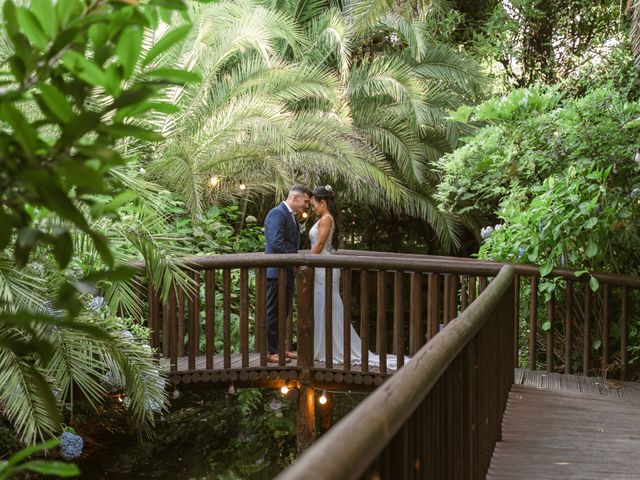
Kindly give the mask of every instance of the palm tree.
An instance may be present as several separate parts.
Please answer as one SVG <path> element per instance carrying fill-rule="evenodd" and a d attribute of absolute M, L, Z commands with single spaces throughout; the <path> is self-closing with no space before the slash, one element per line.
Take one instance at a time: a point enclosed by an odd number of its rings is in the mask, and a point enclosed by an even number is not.
<path fill-rule="evenodd" d="M 339 76 L 322 67 L 293 61 L 286 56 L 302 57 L 309 47 L 303 32 L 289 16 L 258 3 L 226 1 L 194 10 L 195 26 L 182 51 L 158 60 L 166 64 L 192 69 L 201 75 L 203 82 L 194 88 L 172 91 L 169 96 L 181 109 L 176 119 L 154 118 L 150 120 L 157 130 L 167 136 L 167 140 L 154 152 L 147 169 L 152 178 L 180 193 L 196 219 L 212 192 L 208 185 L 210 176 L 243 180 L 253 186 L 253 194 L 284 190 L 296 178 L 303 178 L 310 183 L 318 182 L 321 175 L 329 174 L 341 178 L 349 186 L 374 193 L 381 189 L 396 203 L 406 196 L 405 188 L 393 178 L 379 151 L 373 148 L 354 132 L 348 107 L 344 103 Z M 221 181 L 215 192 L 223 192 L 232 185 Z"/>
<path fill-rule="evenodd" d="M 180 115 L 151 118 L 150 123 L 167 138 L 147 159 L 147 171 L 153 179 L 180 193 L 196 219 L 212 197 L 237 193 L 237 180 L 250 184 L 253 195 L 283 191 L 295 178 L 315 185 L 329 176 L 345 186 L 345 201 L 361 201 L 377 208 L 427 219 L 445 245 L 457 245 L 455 219 L 438 211 L 430 196 L 434 180 L 429 163 L 454 145 L 460 130 L 447 120 L 446 111 L 476 96 L 481 78 L 475 65 L 444 46 L 427 47 L 423 12 L 376 3 L 371 10 L 363 2 L 327 9 L 324 1 L 223 2 L 193 9 L 194 28 L 184 47 L 156 60 L 159 65 L 170 65 L 198 72 L 204 80 L 200 85 L 171 91 L 166 98 L 180 107 Z M 401 44 L 383 44 L 365 51 L 380 35 L 402 34 Z M 217 187 L 213 188 L 207 182 L 213 175 Z"/>

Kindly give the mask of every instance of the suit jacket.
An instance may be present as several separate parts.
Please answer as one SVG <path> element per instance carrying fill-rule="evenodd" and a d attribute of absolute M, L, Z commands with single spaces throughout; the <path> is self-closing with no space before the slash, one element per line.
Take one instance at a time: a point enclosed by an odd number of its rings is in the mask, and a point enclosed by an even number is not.
<path fill-rule="evenodd" d="M 265 253 L 269 254 L 272 253 L 280 254 L 285 253 L 294 253 L 298 252 L 300 232 L 298 223 L 292 216 L 284 202 L 270 210 L 264 221 L 265 233 Z M 278 268 L 267 268 L 267 278 L 278 278 Z"/>

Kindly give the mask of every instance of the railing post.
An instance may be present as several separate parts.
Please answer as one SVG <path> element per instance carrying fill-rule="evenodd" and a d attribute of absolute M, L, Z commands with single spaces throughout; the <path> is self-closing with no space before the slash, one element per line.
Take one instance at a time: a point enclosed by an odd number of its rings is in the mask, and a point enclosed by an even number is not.
<path fill-rule="evenodd" d="M 298 317 L 297 321 L 298 329 L 297 339 L 298 343 L 298 352 L 299 381 L 300 389 L 297 402 L 297 449 L 299 454 L 310 446 L 315 440 L 316 432 L 315 409 L 315 400 L 311 370 L 314 365 L 314 296 L 313 292 L 314 284 L 314 268 L 302 267 L 297 270 L 297 307 Z"/>

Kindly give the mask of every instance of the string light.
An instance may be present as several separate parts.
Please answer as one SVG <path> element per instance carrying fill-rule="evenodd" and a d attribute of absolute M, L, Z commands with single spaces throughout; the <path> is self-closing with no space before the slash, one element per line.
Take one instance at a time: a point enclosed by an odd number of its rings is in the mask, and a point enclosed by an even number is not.
<path fill-rule="evenodd" d="M 218 185 L 219 181 L 220 180 L 218 176 L 213 175 L 209 177 L 209 182 L 211 186 L 211 187 L 215 187 Z"/>
<path fill-rule="evenodd" d="M 243 182 L 242 181 L 239 185 L 239 189 L 242 191 L 244 191 L 247 187 L 245 183 Z"/>
<path fill-rule="evenodd" d="M 283 395 L 285 395 L 289 392 L 289 388 L 286 384 L 282 386 L 280 390 Z"/>
<path fill-rule="evenodd" d="M 308 213 L 306 212 L 302 212 L 301 216 L 303 219 L 307 219 L 308 217 Z"/>
<path fill-rule="evenodd" d="M 328 400 L 326 396 L 326 390 L 325 388 L 322 392 L 321 397 L 320 395 L 318 402 L 322 405 L 326 404 Z"/>

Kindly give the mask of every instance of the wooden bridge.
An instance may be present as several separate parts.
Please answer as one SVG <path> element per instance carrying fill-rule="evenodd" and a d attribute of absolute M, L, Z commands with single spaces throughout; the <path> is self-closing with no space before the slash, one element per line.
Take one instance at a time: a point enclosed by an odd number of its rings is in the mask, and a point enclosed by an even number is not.
<path fill-rule="evenodd" d="M 240 254 L 182 259 L 193 283 L 187 291 L 169 288 L 163 302 L 152 284 L 146 290 L 153 346 L 163 353 L 172 383 L 275 387 L 286 385 L 298 395 L 298 445 L 303 451 L 316 440 L 316 393 L 325 390 L 377 389 L 367 399 L 312 446 L 278 478 L 409 478 L 510 478 L 638 478 L 623 475 L 640 471 L 640 456 L 626 454 L 638 439 L 640 397 L 633 384 L 625 383 L 629 372 L 629 329 L 631 314 L 638 315 L 640 279 L 626 275 L 594 274 L 601 287 L 592 293 L 585 275 L 578 277 L 574 271 L 555 269 L 541 282 L 538 267 L 443 257 L 340 251 L 340 255 L 320 256 L 302 253 L 289 255 Z M 313 268 L 325 268 L 328 280 L 334 268 L 341 268 L 345 326 L 356 325 L 362 339 L 362 364 L 355 365 L 348 356 L 342 364 L 320 363 L 313 360 Z M 297 297 L 294 314 L 287 319 L 282 308 L 279 317 L 279 364 L 266 363 L 266 267 L 296 268 Z M 529 373 L 541 370 L 562 378 L 553 385 L 588 385 L 587 379 L 598 378 L 604 389 L 629 392 L 623 399 L 596 395 L 599 389 L 542 395 L 539 387 L 515 385 L 517 367 L 525 367 Z M 611 435 L 607 441 L 601 434 L 597 444 L 583 431 L 585 416 L 554 418 L 554 411 L 588 411 L 587 404 L 594 406 L 593 420 Z M 525 437 L 523 423 L 547 425 L 547 454 L 534 442 L 514 441 Z M 412 356 L 412 360 L 396 372 L 387 368 L 386 353 Z M 575 452 L 592 452 L 595 444 L 603 453 L 578 463 Z M 283 353 L 296 347 L 299 360 L 285 364 Z M 537 408 L 537 417 L 525 417 L 529 407 L 517 410 L 518 402 Z M 570 462 L 559 460 L 550 452 L 574 452 Z M 367 351 L 380 355 L 380 367 L 369 365 Z M 540 475 L 534 476 L 530 458 L 538 458 Z M 616 410 L 611 426 L 603 424 L 609 410 Z M 332 337 L 331 320 L 326 318 L 326 337 Z M 332 359 L 331 342 L 327 342 L 325 359 Z M 350 352 L 349 335 L 345 335 L 344 352 Z M 566 439 L 560 432 L 583 432 Z"/>

